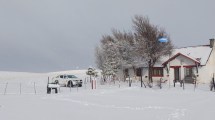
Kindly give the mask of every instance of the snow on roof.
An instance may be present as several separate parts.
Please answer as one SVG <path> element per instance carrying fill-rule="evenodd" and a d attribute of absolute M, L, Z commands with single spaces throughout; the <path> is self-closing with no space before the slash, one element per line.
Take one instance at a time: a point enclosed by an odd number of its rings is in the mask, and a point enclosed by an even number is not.
<path fill-rule="evenodd" d="M 204 45 L 200 46 L 186 47 L 183 48 L 175 49 L 173 53 L 174 54 L 181 53 L 192 58 L 195 58 L 197 60 L 202 64 L 200 65 L 204 65 L 206 64 L 212 50 L 209 45 Z"/>
<path fill-rule="evenodd" d="M 188 57 L 193 59 L 199 61 L 201 65 L 205 65 L 206 64 L 212 50 L 209 45 L 203 45 L 199 46 L 194 46 L 188 47 L 178 48 L 174 49 L 171 56 L 170 57 L 168 56 L 161 58 L 161 60 L 156 63 L 155 66 L 156 67 L 161 67 L 163 63 L 167 61 L 170 58 L 174 56 L 179 53 L 184 54 L 182 55 L 188 56 Z"/>

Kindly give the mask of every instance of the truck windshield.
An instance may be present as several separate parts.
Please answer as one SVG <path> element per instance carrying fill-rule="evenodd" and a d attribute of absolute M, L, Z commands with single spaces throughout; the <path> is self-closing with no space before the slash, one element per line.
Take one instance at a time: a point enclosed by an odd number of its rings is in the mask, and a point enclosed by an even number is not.
<path fill-rule="evenodd" d="M 68 78 L 78 78 L 76 76 L 72 75 L 68 75 Z"/>

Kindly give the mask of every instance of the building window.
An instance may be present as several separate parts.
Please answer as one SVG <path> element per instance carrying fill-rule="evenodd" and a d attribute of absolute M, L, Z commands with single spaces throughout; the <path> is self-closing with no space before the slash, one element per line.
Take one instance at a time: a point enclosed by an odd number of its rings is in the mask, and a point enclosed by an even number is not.
<path fill-rule="evenodd" d="M 192 68 L 185 68 L 185 77 L 191 77 L 193 73 L 193 72 Z"/>
<path fill-rule="evenodd" d="M 127 69 L 125 69 L 124 72 L 125 77 L 127 78 L 129 75 L 129 70 Z"/>
<path fill-rule="evenodd" d="M 137 68 L 136 71 L 136 76 L 140 77 L 141 75 L 141 70 L 142 72 L 141 68 Z"/>
<path fill-rule="evenodd" d="M 155 77 L 163 77 L 163 68 L 161 67 L 155 67 L 157 68 L 153 68 L 152 71 L 152 76 Z"/>

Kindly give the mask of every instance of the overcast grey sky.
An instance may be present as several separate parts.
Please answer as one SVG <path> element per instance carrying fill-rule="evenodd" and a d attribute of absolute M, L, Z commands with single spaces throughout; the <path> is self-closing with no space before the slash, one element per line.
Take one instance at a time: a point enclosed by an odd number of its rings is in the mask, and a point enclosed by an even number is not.
<path fill-rule="evenodd" d="M 103 34 L 109 34 L 112 28 L 116 28 L 120 30 L 132 30 L 132 24 L 131 19 L 136 14 L 150 17 L 151 22 L 165 28 L 170 35 L 175 46 L 179 47 L 205 44 L 209 44 L 209 39 L 215 36 L 215 17 L 214 13 L 215 9 L 215 0 L 0 0 L 0 71 L 15 71 L 38 72 L 46 72 L 76 69 L 83 69 L 91 66 L 95 66 L 94 59 L 94 47 L 99 44 L 100 39 Z"/>

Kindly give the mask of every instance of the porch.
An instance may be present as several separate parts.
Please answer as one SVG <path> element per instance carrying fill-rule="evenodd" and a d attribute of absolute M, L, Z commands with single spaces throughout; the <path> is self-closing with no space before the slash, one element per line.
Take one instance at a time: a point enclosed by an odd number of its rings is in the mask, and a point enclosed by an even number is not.
<path fill-rule="evenodd" d="M 174 74 L 172 74 L 173 76 L 173 80 L 177 82 L 184 81 L 186 83 L 194 83 L 194 82 L 196 79 L 196 74 L 195 76 L 196 70 L 196 66 L 173 66 L 169 67 L 171 68 Z"/>
<path fill-rule="evenodd" d="M 200 62 L 199 61 L 195 59 L 180 53 L 179 53 L 174 56 L 170 58 L 165 62 L 163 64 L 164 67 L 168 68 L 170 72 L 169 73 L 170 78 L 174 81 L 178 82 L 183 81 L 186 83 L 194 83 L 196 79 L 196 76 L 198 76 L 198 67 L 200 64 Z"/>

